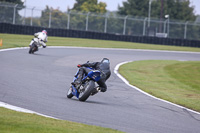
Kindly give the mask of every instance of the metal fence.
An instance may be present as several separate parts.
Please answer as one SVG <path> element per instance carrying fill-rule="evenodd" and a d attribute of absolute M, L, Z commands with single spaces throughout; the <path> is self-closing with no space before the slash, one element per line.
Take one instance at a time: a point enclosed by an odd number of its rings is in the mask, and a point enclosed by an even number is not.
<path fill-rule="evenodd" d="M 43 10 L 36 7 L 28 7 L 20 6 L 16 4 L 0 3 L 0 22 L 24 25 L 37 26 L 52 28 L 71 29 L 78 30 L 99 32 L 117 34 L 123 35 L 142 36 L 153 36 L 175 38 L 196 40 L 200 40 L 200 23 L 175 21 L 168 19 L 164 20 L 154 19 L 149 20 L 148 18 L 135 17 L 131 16 L 121 16 L 116 13 L 109 12 L 104 14 L 97 14 L 89 12 L 86 13 L 82 12 L 68 11 L 70 12 L 63 12 L 57 9 L 47 8 Z"/>

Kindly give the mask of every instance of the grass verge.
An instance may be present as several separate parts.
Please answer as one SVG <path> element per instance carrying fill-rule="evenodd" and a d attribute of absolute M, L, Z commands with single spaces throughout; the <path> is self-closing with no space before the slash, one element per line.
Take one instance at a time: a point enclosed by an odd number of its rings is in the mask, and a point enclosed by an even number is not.
<path fill-rule="evenodd" d="M 144 49 L 159 50 L 163 50 L 182 51 L 187 51 L 200 52 L 200 48 L 185 47 L 171 46 L 161 45 L 157 45 L 138 43 L 129 42 L 115 41 L 98 40 L 90 39 L 71 38 L 63 37 L 50 37 L 52 36 L 48 37 L 48 41 L 47 46 L 69 46 L 86 47 L 90 47 L 109 48 L 116 48 L 135 49 Z M 3 39 L 3 45 L 0 49 L 6 48 L 21 47 L 27 47 L 33 37 L 34 36 L 26 35 L 7 34 L 0 34 L 0 38 Z"/>
<path fill-rule="evenodd" d="M 200 96 L 199 89 L 192 89 L 195 87 L 199 88 L 199 81 L 197 80 L 198 84 L 183 83 L 187 80 L 178 79 L 175 73 L 173 68 L 179 66 L 176 61 L 162 61 L 158 61 L 159 63 L 153 61 L 145 61 L 143 62 L 136 62 L 124 65 L 120 67 L 120 73 L 126 78 L 133 84 L 146 91 L 156 96 L 193 109 L 199 111 L 200 111 Z M 103 132 L 109 133 L 116 132 L 120 132 L 115 130 L 104 128 L 65 121 L 46 118 L 40 116 L 12 111 L 4 108 L 0 108 L 0 129 L 1 133 L 16 133 L 27 132 L 25 133 L 33 132 L 42 133 L 49 132 L 47 133 L 55 132 L 59 133 L 66 132 L 74 133 L 81 132 L 83 133 L 92 132 L 98 133 Z M 112 48 L 140 49 L 163 50 L 183 51 L 187 51 L 200 52 L 200 48 L 182 47 L 171 46 L 155 45 L 138 43 L 115 41 L 94 40 L 88 39 L 71 38 L 57 37 L 49 37 L 47 45 L 50 46 L 66 46 L 89 47 Z M 0 39 L 3 39 L 3 45 L 0 49 L 18 47 L 27 47 L 34 36 L 27 35 L 4 34 L 0 34 Z M 160 68 L 154 74 L 154 67 Z M 159 70 L 164 73 L 158 73 Z M 168 82 L 164 81 L 169 78 Z M 175 95 L 172 93 L 179 92 Z M 198 75 L 196 79 L 200 79 Z M 150 64 L 152 66 L 149 68 L 148 68 Z M 198 74 L 199 72 L 199 66 L 198 68 Z M 178 83 L 178 85 L 172 86 Z M 184 100 L 185 96 L 187 100 Z M 162 66 L 160 62 L 162 62 Z M 180 88 L 178 88 L 180 84 Z M 164 75 L 167 74 L 167 76 Z"/>
<path fill-rule="evenodd" d="M 58 120 L 44 117 L 33 114 L 30 114 L 18 112 L 10 110 L 4 108 L 0 108 L 0 132 L 3 133 L 90 133 L 88 132 L 95 133 L 120 133 L 120 131 L 115 130 L 107 128 L 105 128 L 94 126 L 87 125 L 78 123 L 61 120 Z"/>
<path fill-rule="evenodd" d="M 155 60 L 151 60 L 149 61 L 137 61 L 129 63 L 122 65 L 119 69 L 120 74 L 126 78 L 130 83 L 131 84 L 137 87 L 150 94 L 165 100 L 184 106 L 197 111 L 200 112 L 200 61 L 183 61 L 185 62 L 177 61 L 171 61 Z"/>

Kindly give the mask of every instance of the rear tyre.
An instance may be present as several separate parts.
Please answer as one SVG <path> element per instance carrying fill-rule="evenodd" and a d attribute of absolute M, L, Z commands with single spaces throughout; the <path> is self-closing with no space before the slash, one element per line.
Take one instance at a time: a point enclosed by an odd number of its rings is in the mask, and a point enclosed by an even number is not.
<path fill-rule="evenodd" d="M 67 98 L 72 98 L 73 96 L 72 91 L 72 87 L 70 87 L 67 93 Z"/>
<path fill-rule="evenodd" d="M 90 96 L 91 92 L 95 86 L 95 82 L 91 80 L 88 82 L 86 82 L 84 88 L 82 90 L 84 91 L 80 92 L 79 96 L 79 100 L 82 101 L 86 101 L 89 96 Z"/>

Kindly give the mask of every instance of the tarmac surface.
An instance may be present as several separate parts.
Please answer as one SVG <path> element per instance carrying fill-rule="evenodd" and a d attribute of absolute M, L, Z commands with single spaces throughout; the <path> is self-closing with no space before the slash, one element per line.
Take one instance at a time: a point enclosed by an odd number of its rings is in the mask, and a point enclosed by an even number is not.
<path fill-rule="evenodd" d="M 200 60 L 200 53 L 186 52 L 153 51 L 149 50 L 108 49 L 65 47 L 56 48 L 50 47 L 51 48 L 41 49 L 33 55 L 28 53 L 28 49 L 23 49 L 0 52 L 0 101 L 47 115 L 61 119 L 92 125 L 110 128 L 130 133 L 196 133 L 200 132 L 200 115 L 198 114 L 161 101 L 148 96 L 125 84 L 114 72 L 115 65 L 125 61 L 150 60 L 173 60 L 190 61 Z M 109 58 L 111 62 L 111 67 L 112 73 L 110 78 L 107 82 L 108 90 L 104 93 L 99 93 L 94 96 L 89 97 L 86 102 L 80 102 L 74 97 L 71 99 L 66 98 L 66 94 L 74 75 L 77 70 L 77 64 L 85 63 L 87 61 L 100 61 L 105 57 Z"/>

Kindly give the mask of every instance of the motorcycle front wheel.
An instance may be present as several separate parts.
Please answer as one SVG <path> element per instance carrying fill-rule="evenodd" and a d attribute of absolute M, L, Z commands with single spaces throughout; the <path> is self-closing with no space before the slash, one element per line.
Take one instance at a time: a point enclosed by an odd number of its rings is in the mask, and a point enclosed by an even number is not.
<path fill-rule="evenodd" d="M 72 91 L 72 87 L 70 87 L 67 93 L 67 98 L 72 98 L 73 96 Z"/>
<path fill-rule="evenodd" d="M 32 45 L 29 50 L 29 54 L 33 53 L 32 52 Z"/>
<path fill-rule="evenodd" d="M 37 49 L 37 45 L 35 41 L 31 46 L 29 50 L 29 54 L 34 54 L 35 50 L 36 52 L 38 48 Z"/>

